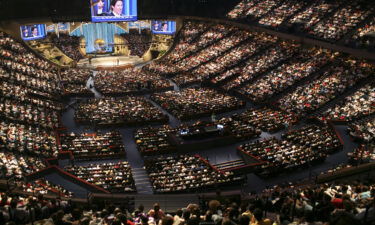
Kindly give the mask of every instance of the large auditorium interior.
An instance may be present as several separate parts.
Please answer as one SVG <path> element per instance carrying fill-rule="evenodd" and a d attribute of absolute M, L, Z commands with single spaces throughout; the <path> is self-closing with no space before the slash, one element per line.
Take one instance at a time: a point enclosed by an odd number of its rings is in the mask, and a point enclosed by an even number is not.
<path fill-rule="evenodd" d="M 79 0 L 0 0 L 0 225 L 254 225 L 375 225 L 375 0 Z"/>

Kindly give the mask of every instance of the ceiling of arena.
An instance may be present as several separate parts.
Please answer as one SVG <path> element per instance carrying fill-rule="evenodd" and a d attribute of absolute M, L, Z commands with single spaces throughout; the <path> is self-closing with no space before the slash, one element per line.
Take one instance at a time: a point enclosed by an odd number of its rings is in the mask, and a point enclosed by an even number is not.
<path fill-rule="evenodd" d="M 89 4 L 90 0 L 0 0 L 0 19 L 3 20 L 19 19 L 36 18 L 50 18 L 56 21 L 91 21 L 90 15 Z M 138 0 L 138 17 L 141 19 L 156 18 L 160 17 L 182 15 L 186 16 L 219 17 L 226 14 L 225 13 L 240 1 L 238 0 Z"/>

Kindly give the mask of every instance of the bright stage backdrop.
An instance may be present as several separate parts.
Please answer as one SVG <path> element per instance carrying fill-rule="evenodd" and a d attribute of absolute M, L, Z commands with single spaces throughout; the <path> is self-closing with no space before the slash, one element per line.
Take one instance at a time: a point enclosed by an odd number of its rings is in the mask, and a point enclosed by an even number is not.
<path fill-rule="evenodd" d="M 120 27 L 110 23 L 90 23 L 86 24 L 83 24 L 79 27 L 70 33 L 73 36 L 84 36 L 86 41 L 86 53 L 105 52 L 113 52 L 114 39 L 114 35 L 117 34 L 127 33 L 127 31 Z"/>

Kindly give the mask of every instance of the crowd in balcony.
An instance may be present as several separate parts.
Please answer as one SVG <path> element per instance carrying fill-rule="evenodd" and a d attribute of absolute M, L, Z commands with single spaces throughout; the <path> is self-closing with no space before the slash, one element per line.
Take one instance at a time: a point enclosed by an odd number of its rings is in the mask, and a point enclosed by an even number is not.
<path fill-rule="evenodd" d="M 354 86 L 356 82 L 370 76 L 374 71 L 374 66 L 364 61 L 345 58 L 335 62 L 337 66 L 329 69 L 320 77 L 304 85 L 300 86 L 293 92 L 284 96 L 277 102 L 282 109 L 292 112 L 299 113 L 304 113 L 315 110 L 349 89 L 350 87 Z"/>
<path fill-rule="evenodd" d="M 375 18 L 373 15 L 373 18 L 369 20 L 363 25 L 357 28 L 357 30 L 354 35 L 350 39 L 345 41 L 346 45 L 364 48 L 365 48 L 370 50 L 375 48 Z"/>
<path fill-rule="evenodd" d="M 250 143 L 243 144 L 239 148 L 254 157 L 267 163 L 263 165 L 261 173 L 268 175 L 285 171 L 290 171 L 298 167 L 307 166 L 311 163 L 319 162 L 323 161 L 328 154 L 340 149 L 342 145 L 340 141 L 332 129 L 326 126 L 309 125 L 300 129 L 287 131 L 289 132 L 283 134 L 281 140 L 274 137 L 268 139 L 260 140 Z"/>
<path fill-rule="evenodd" d="M 292 56 L 296 51 L 299 46 L 295 44 L 286 42 L 281 42 L 274 47 L 269 48 L 259 55 L 255 57 L 251 58 L 245 62 L 245 65 L 241 66 L 236 76 L 231 79 L 222 86 L 225 90 L 229 90 L 240 86 L 268 70 L 268 69 L 273 67 Z M 214 83 L 228 78 L 224 76 L 219 76 L 214 79 Z"/>
<path fill-rule="evenodd" d="M 76 122 L 85 124 L 102 125 L 108 125 L 141 124 L 153 122 L 164 122 L 168 121 L 168 117 L 162 113 L 159 109 L 142 97 L 136 97 L 129 96 L 118 98 L 110 97 L 98 99 L 89 99 L 84 103 L 79 104 L 78 108 L 75 112 L 75 118 Z"/>
<path fill-rule="evenodd" d="M 150 47 L 151 43 L 151 36 L 150 31 L 144 30 L 139 31 L 138 29 L 129 29 L 129 33 L 123 34 L 120 35 L 127 41 L 126 46 L 127 44 L 129 51 L 130 49 L 130 55 L 142 57 Z"/>
<path fill-rule="evenodd" d="M 214 113 L 220 113 L 240 108 L 245 106 L 245 102 L 231 96 L 220 93 L 212 89 L 204 88 L 189 88 L 179 91 L 169 91 L 162 93 L 156 93 L 151 96 L 151 99 L 158 103 L 162 107 L 180 119 L 190 119 L 195 117 L 204 116 L 208 116 Z"/>
<path fill-rule="evenodd" d="M 74 158 L 86 160 L 94 158 L 113 158 L 118 157 L 121 155 L 125 155 L 125 148 L 122 141 L 122 137 L 119 131 L 108 131 L 110 132 L 86 133 L 62 133 L 59 135 L 61 144 L 62 151 L 71 151 L 74 157 Z"/>
<path fill-rule="evenodd" d="M 221 55 L 213 60 L 209 62 L 198 67 L 189 73 L 175 76 L 173 80 L 178 84 L 201 81 L 208 79 L 213 76 L 226 71 L 226 69 L 234 66 L 247 59 L 253 55 L 257 53 L 262 49 L 271 44 L 276 42 L 276 37 L 268 35 L 261 33 L 257 34 L 253 32 L 250 36 L 252 37 L 242 44 Z"/>
<path fill-rule="evenodd" d="M 37 171 L 46 167 L 42 160 L 36 157 L 30 156 L 25 155 L 27 154 L 22 154 L 9 152 L 5 152 L 1 151 L 0 154 L 0 179 L 6 179 L 15 178 L 15 180 L 24 180 L 25 176 L 32 173 L 37 172 Z"/>
<path fill-rule="evenodd" d="M 263 17 L 259 20 L 259 24 L 266 26 L 276 27 L 279 26 L 285 22 L 291 16 L 304 7 L 307 3 L 304 1 L 293 0 L 289 0 L 284 2 L 279 6 Z"/>
<path fill-rule="evenodd" d="M 49 38 L 50 38 L 53 43 L 66 55 L 72 59 L 76 61 L 78 61 L 83 58 L 83 56 L 80 52 L 79 50 L 80 46 L 80 41 L 81 37 L 74 36 L 70 36 L 69 34 L 62 33 L 60 32 L 58 36 L 54 33 L 50 34 Z"/>
<path fill-rule="evenodd" d="M 252 100 L 256 102 L 261 102 L 284 90 L 303 78 L 307 77 L 318 70 L 327 63 L 330 59 L 331 53 L 326 53 L 320 50 L 311 49 L 303 52 L 292 58 L 293 59 L 266 74 L 259 79 L 252 83 L 250 83 L 241 88 L 239 92 L 250 98 Z"/>
<path fill-rule="evenodd" d="M 188 55 L 188 50 L 190 46 L 196 38 L 198 38 L 202 33 L 208 29 L 210 25 L 205 23 L 192 21 L 187 21 L 186 23 L 185 21 L 183 28 L 181 29 L 179 37 L 178 42 L 171 53 L 169 54 L 164 58 L 163 57 L 163 62 L 169 63 L 168 62 L 174 63 L 181 60 L 187 53 Z"/>
<path fill-rule="evenodd" d="M 194 69 L 203 64 L 215 59 L 231 49 L 232 48 L 238 45 L 242 42 L 248 39 L 250 35 L 250 33 L 246 31 L 235 31 L 230 35 L 214 43 L 208 47 L 203 49 L 195 54 L 188 57 L 183 60 L 176 63 L 177 64 L 170 65 L 174 70 L 175 73 L 180 73 L 187 72 Z M 172 78 L 178 83 L 182 83 L 177 76 L 176 78 Z M 195 44 L 190 46 L 196 46 Z"/>
<path fill-rule="evenodd" d="M 375 83 L 373 82 L 359 89 L 351 95 L 348 96 L 343 100 L 333 107 L 329 108 L 325 111 L 321 113 L 321 119 L 323 120 L 346 121 L 350 121 L 355 119 L 359 119 L 375 113 L 375 109 L 374 105 L 375 101 Z"/>
<path fill-rule="evenodd" d="M 195 190 L 206 190 L 215 187 L 219 185 L 228 184 L 241 180 L 241 177 L 236 177 L 232 174 L 228 172 L 227 173 L 223 173 L 212 168 L 199 158 L 195 156 L 183 155 L 172 157 L 160 157 L 153 159 L 145 160 L 145 166 L 150 178 L 154 191 L 158 193 L 177 192 L 183 192 Z"/>
<path fill-rule="evenodd" d="M 131 172 L 131 168 L 128 162 L 124 161 L 120 162 L 112 162 L 96 164 L 91 164 L 84 166 L 75 165 L 71 166 L 66 166 L 65 170 L 81 179 L 98 186 L 112 193 L 136 192 L 134 180 Z"/>
<path fill-rule="evenodd" d="M 239 29 L 231 26 L 227 26 L 219 24 L 211 27 L 202 34 L 192 43 L 187 44 L 183 42 L 181 47 L 178 43 L 176 46 L 176 52 L 171 53 L 170 61 L 167 61 L 168 58 L 159 63 L 153 63 L 149 65 L 149 69 L 158 73 L 163 74 L 173 74 L 179 72 L 186 71 L 198 65 L 203 61 L 209 61 L 199 54 L 202 49 L 204 55 L 213 57 L 226 49 L 236 43 L 247 38 L 244 34 L 247 33 L 242 31 L 243 35 L 239 37 L 235 37 L 231 34 L 236 31 L 239 32 Z M 229 35 L 234 39 L 225 38 Z M 216 44 L 220 41 L 223 45 Z M 217 50 L 211 45 L 216 45 Z M 185 60 L 175 60 L 183 58 Z M 189 65 L 193 63 L 193 65 Z"/>
<path fill-rule="evenodd" d="M 303 10 L 298 13 L 295 14 L 289 21 L 290 24 L 297 24 L 301 26 L 300 29 L 305 32 L 309 33 L 310 32 L 312 27 L 325 18 L 325 15 L 330 13 L 334 11 L 339 5 L 339 1 L 325 0 L 319 0 L 314 2 Z"/>
<path fill-rule="evenodd" d="M 125 70 L 117 71 L 99 71 L 95 76 L 94 80 L 95 88 L 103 94 L 107 95 L 110 94 L 122 94 L 131 92 L 135 92 L 145 90 L 152 91 L 159 90 L 172 87 L 169 81 L 159 75 L 155 73 L 140 69 L 136 68 L 130 68 Z"/>
<path fill-rule="evenodd" d="M 334 42 L 341 39 L 359 26 L 357 34 L 351 38 L 347 38 L 347 41 L 354 41 L 354 46 L 372 44 L 373 46 L 373 39 L 362 38 L 364 33 L 372 29 L 371 26 L 373 17 L 368 17 L 374 12 L 374 8 L 368 0 L 357 0 L 343 3 L 340 1 L 334 0 L 302 1 L 291 0 L 285 1 L 272 0 L 262 1 L 253 1 L 243 0 L 238 4 L 226 15 L 229 19 L 238 20 L 250 20 L 260 25 L 269 27 L 273 29 L 288 31 L 295 31 L 316 38 Z M 362 23 L 367 23 L 363 28 Z"/>
<path fill-rule="evenodd" d="M 353 1 L 347 4 L 345 7 L 341 5 L 339 9 L 332 16 L 327 19 L 320 22 L 313 28 L 311 30 L 310 34 L 323 39 L 336 41 L 339 40 L 349 31 L 355 28 L 358 24 L 366 19 L 368 15 L 370 15 L 372 10 L 369 5 L 366 4 L 366 1 L 356 0 L 358 1 Z"/>
<path fill-rule="evenodd" d="M 24 154 L 28 153 L 41 156 L 51 156 L 57 153 L 57 146 L 55 136 L 51 131 L 59 126 L 59 114 L 63 105 L 55 100 L 60 89 L 58 83 L 59 81 L 56 70 L 52 65 L 29 52 L 24 46 L 4 33 L 0 33 L 0 52 L 2 53 L 0 57 L 0 78 L 1 76 L 0 92 L 1 104 L 0 104 L 2 120 L 0 126 L 0 132 L 1 144 L 5 150 Z"/>

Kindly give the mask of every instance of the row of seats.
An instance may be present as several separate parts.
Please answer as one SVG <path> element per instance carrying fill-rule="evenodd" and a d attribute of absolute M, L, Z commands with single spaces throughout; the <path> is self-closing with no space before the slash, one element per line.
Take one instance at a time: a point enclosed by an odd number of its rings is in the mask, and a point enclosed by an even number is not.
<path fill-rule="evenodd" d="M 195 190 L 206 190 L 220 184 L 236 182 L 241 179 L 228 172 L 222 173 L 211 168 L 200 159 L 194 156 L 182 155 L 172 157 L 162 157 L 151 159 L 145 161 L 145 166 L 150 178 L 154 190 L 159 193 L 172 192 L 183 192 Z"/>
<path fill-rule="evenodd" d="M 61 147 L 62 151 L 71 151 L 75 159 L 81 159 L 85 160 L 95 158 L 100 158 L 115 157 L 121 155 L 125 155 L 125 149 L 124 145 L 122 141 L 122 137 L 119 131 L 108 131 L 110 132 L 86 133 L 60 133 L 59 138 L 60 136 Z"/>
<path fill-rule="evenodd" d="M 165 115 L 157 108 L 147 101 L 142 97 L 138 97 L 126 96 L 128 97 L 116 98 L 111 97 L 99 99 L 88 99 L 86 103 L 81 103 L 79 104 L 74 116 L 77 123 L 89 124 L 98 125 L 112 125 L 135 124 L 141 124 L 153 122 L 164 122 L 168 121 L 168 117 Z"/>
<path fill-rule="evenodd" d="M 333 42 L 341 39 L 352 32 L 356 33 L 347 38 L 347 41 L 357 41 L 361 44 L 363 36 L 371 34 L 373 28 L 369 28 L 373 19 L 374 8 L 368 0 L 357 0 L 344 3 L 336 0 L 320 0 L 311 2 L 307 1 L 286 0 L 286 1 L 279 0 L 253 1 L 243 0 L 230 11 L 226 16 L 230 19 L 237 20 L 250 21 L 258 25 L 280 30 L 289 31 L 293 31 L 297 33 L 302 33 L 308 36 Z"/>
<path fill-rule="evenodd" d="M 132 192 L 136 191 L 135 186 L 134 180 L 131 172 L 131 168 L 128 162 L 124 161 L 114 163 L 109 163 L 91 164 L 84 166 L 74 165 L 70 166 L 66 166 L 64 169 L 68 172 L 78 177 L 79 178 L 103 188 L 111 193 L 117 193 Z"/>

